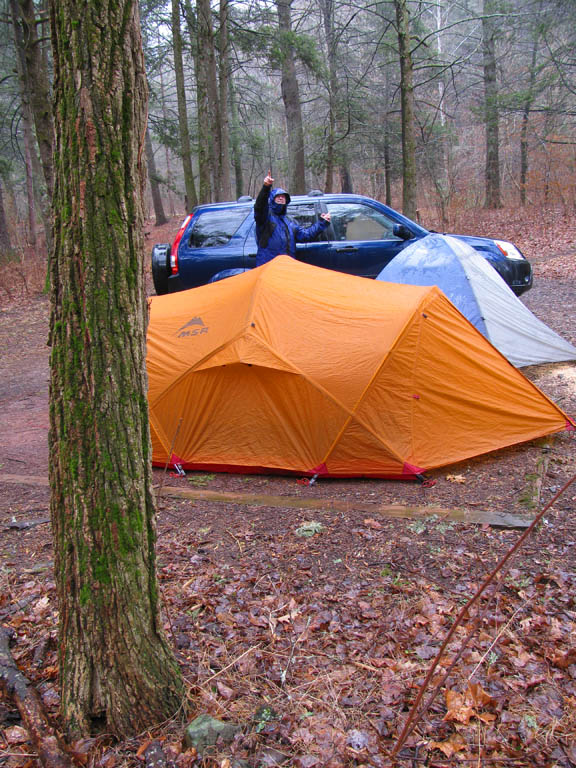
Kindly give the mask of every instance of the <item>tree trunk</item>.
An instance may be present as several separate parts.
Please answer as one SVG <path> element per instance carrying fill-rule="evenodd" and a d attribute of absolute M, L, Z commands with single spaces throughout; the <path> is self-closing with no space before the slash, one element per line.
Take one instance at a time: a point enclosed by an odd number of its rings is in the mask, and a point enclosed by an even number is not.
<path fill-rule="evenodd" d="M 326 142 L 326 159 L 325 192 L 329 193 L 333 192 L 334 182 L 336 127 L 336 119 L 338 88 L 336 53 L 336 42 L 334 26 L 334 0 L 320 0 L 319 4 L 322 16 L 327 49 L 328 69 L 328 132 Z"/>
<path fill-rule="evenodd" d="M 281 89 L 285 112 L 288 137 L 289 171 L 290 184 L 289 191 L 293 194 L 305 194 L 306 188 L 304 135 L 300 96 L 293 51 L 290 41 L 291 31 L 291 0 L 276 0 L 279 22 L 279 29 L 282 52 L 282 66 Z"/>
<path fill-rule="evenodd" d="M 523 106 L 521 130 L 520 145 L 520 202 L 523 207 L 526 203 L 526 193 L 529 161 L 528 163 L 528 134 L 530 115 L 531 110 L 534 99 L 534 95 L 536 79 L 537 57 L 539 40 L 539 28 L 537 27 L 534 33 L 534 37 L 529 75 L 529 86 L 526 93 Z M 540 2 L 538 10 L 538 16 L 541 12 L 542 4 Z"/>
<path fill-rule="evenodd" d="M 222 200 L 226 201 L 231 199 L 230 136 L 228 102 L 230 72 L 229 57 L 228 0 L 220 0 L 219 60 L 219 110 L 220 144 L 221 151 L 220 164 Z"/>
<path fill-rule="evenodd" d="M 36 204 L 34 190 L 34 183 L 33 164 L 32 160 L 33 152 L 31 136 L 31 132 L 26 126 L 26 122 L 24 119 L 24 159 L 26 183 L 27 214 L 28 222 L 28 241 L 33 250 L 37 248 Z"/>
<path fill-rule="evenodd" d="M 199 20 L 190 0 L 185 0 L 185 12 L 191 47 L 194 56 L 196 89 L 198 140 L 198 163 L 199 175 L 198 196 L 200 204 L 213 201 L 214 156 L 211 138 L 213 129 L 211 122 L 208 94 L 208 76 L 206 59 L 203 55 L 200 38 Z"/>
<path fill-rule="evenodd" d="M 24 77 L 30 105 L 43 172 L 49 199 L 51 199 L 53 187 L 53 158 L 54 128 L 52 116 L 52 107 L 49 82 L 45 64 L 45 60 L 37 33 L 35 8 L 33 0 L 11 0 L 13 18 L 17 14 L 21 28 L 21 35 L 20 39 L 24 60 Z"/>
<path fill-rule="evenodd" d="M 401 76 L 402 147 L 403 153 L 403 198 L 402 209 L 405 216 L 416 219 L 417 213 L 415 133 L 414 122 L 414 101 L 413 66 L 410 39 L 410 18 L 406 0 L 394 0 L 396 14 Z"/>
<path fill-rule="evenodd" d="M 231 151 L 234 168 L 236 199 L 244 194 L 244 184 L 242 158 L 240 143 L 240 125 L 233 77 L 230 74 L 229 81 L 230 110 L 232 121 L 232 130 L 230 135 L 231 141 Z"/>
<path fill-rule="evenodd" d="M 37 245 L 37 224 L 36 211 L 40 212 L 46 240 L 47 252 L 51 251 L 51 229 L 50 194 L 44 194 L 43 190 L 48 178 L 52 184 L 53 165 L 51 156 L 47 166 L 39 161 L 36 149 L 39 145 L 34 136 L 34 117 L 31 105 L 33 98 L 32 76 L 29 70 L 26 48 L 30 45 L 26 41 L 24 35 L 26 28 L 21 19 L 22 9 L 16 0 L 10 0 L 13 32 L 17 56 L 16 64 L 22 109 L 22 125 L 24 145 L 24 158 L 26 177 L 26 187 L 28 206 L 29 243 L 36 249 Z"/>
<path fill-rule="evenodd" d="M 197 52 L 196 61 L 197 75 L 200 79 L 199 83 L 201 87 L 202 107 L 199 106 L 199 119 L 201 119 L 201 128 L 200 137 L 201 151 L 207 158 L 210 171 L 211 189 L 211 195 L 209 199 L 219 201 L 223 200 L 222 181 L 222 144 L 217 72 L 210 0 L 197 0 Z"/>
<path fill-rule="evenodd" d="M 494 19 L 490 17 L 494 4 L 493 0 L 484 0 L 484 14 L 482 19 L 483 51 L 484 103 L 484 117 L 486 137 L 485 191 L 485 208 L 501 208 L 499 145 L 499 121 L 498 98 L 497 69 L 495 49 L 496 25 Z"/>
<path fill-rule="evenodd" d="M 59 660 L 62 718 L 69 738 L 89 734 L 94 726 L 121 737 L 137 734 L 175 714 L 183 702 L 183 687 L 179 671 L 163 632 L 160 615 L 155 553 L 155 509 L 153 496 L 144 357 L 147 308 L 144 290 L 143 195 L 145 181 L 146 83 L 136 0 L 116 0 L 102 5 L 85 0 L 51 0 L 56 132 L 51 320 L 50 451 L 51 512 L 55 552 L 55 577 L 59 600 Z"/>
<path fill-rule="evenodd" d="M 177 96 L 180 143 L 180 150 L 184 175 L 186 195 L 186 210 L 190 210 L 198 204 L 193 174 L 186 97 L 183 66 L 182 43 L 180 21 L 180 8 L 178 0 L 172 0 L 172 24 L 173 50 Z"/>
<path fill-rule="evenodd" d="M 166 174 L 167 183 L 166 187 L 167 191 L 168 201 L 171 216 L 175 216 L 175 210 L 173 197 L 172 193 L 173 189 L 173 180 L 170 157 L 170 151 L 167 145 L 164 146 L 165 152 Z M 168 114 L 164 82 L 163 70 L 161 68 L 160 73 L 160 88 L 162 112 L 163 119 L 168 123 Z"/>
<path fill-rule="evenodd" d="M 160 180 L 157 173 L 152 143 L 149 129 L 147 127 L 146 132 L 146 154 L 148 169 L 148 174 L 155 216 L 155 225 L 160 226 L 164 224 L 168 221 L 164 211 L 160 187 Z"/>
<path fill-rule="evenodd" d="M 6 213 L 4 203 L 3 183 L 0 177 L 0 253 L 3 258 L 9 257 L 12 249 L 10 234 L 8 227 Z"/>

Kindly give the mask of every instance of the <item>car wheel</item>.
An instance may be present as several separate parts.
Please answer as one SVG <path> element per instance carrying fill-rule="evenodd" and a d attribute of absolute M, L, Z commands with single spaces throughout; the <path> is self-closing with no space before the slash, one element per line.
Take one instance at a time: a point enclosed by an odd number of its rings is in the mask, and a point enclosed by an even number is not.
<path fill-rule="evenodd" d="M 170 272 L 170 254 L 171 248 L 170 244 L 158 244 L 153 247 L 152 254 L 152 274 L 155 291 L 159 296 L 169 292 L 168 279 Z"/>
<path fill-rule="evenodd" d="M 513 286 L 512 289 L 515 295 L 518 297 L 528 291 L 531 286 Z"/>

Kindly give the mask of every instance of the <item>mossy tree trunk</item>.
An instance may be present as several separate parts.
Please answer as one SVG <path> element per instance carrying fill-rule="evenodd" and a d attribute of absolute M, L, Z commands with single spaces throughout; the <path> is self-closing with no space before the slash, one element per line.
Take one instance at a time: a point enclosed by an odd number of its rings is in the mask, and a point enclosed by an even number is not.
<path fill-rule="evenodd" d="M 144 290 L 142 198 L 145 180 L 144 146 L 146 127 L 147 92 L 136 0 L 109 0 L 105 4 L 81 0 L 51 0 L 56 128 L 51 328 L 50 449 L 51 510 L 55 550 L 55 571 L 60 607 L 60 660 L 61 712 L 69 737 L 89 734 L 97 725 L 119 736 L 133 735 L 175 713 L 181 705 L 183 688 L 179 671 L 161 627 L 155 557 L 155 507 L 152 491 L 144 358 L 147 309 Z"/>

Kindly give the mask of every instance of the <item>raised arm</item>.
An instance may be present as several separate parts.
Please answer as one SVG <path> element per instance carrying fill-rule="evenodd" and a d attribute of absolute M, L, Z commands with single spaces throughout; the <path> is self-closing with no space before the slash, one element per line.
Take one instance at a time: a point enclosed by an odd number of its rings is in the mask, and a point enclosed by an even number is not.
<path fill-rule="evenodd" d="M 273 184 L 274 180 L 269 172 L 263 181 L 263 185 L 256 199 L 254 206 L 254 219 L 258 225 L 262 225 L 267 221 L 269 212 L 268 203 L 270 190 Z"/>

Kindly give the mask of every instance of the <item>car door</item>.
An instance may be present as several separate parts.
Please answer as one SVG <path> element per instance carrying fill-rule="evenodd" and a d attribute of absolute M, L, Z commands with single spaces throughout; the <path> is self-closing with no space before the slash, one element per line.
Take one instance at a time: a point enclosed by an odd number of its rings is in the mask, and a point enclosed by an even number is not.
<path fill-rule="evenodd" d="M 330 268 L 331 254 L 331 249 L 329 237 L 326 230 L 319 233 L 312 242 L 296 244 L 296 257 L 299 261 L 321 267 Z M 288 214 L 301 228 L 306 229 L 315 224 L 318 220 L 320 212 L 319 204 L 313 202 L 300 202 L 289 205 Z"/>
<path fill-rule="evenodd" d="M 340 201 L 334 202 L 326 201 L 324 204 L 331 217 L 329 252 L 330 268 L 351 274 L 372 278 L 376 277 L 384 266 L 412 240 L 406 240 L 394 234 L 394 227 L 399 223 L 382 211 L 364 201 Z"/>

